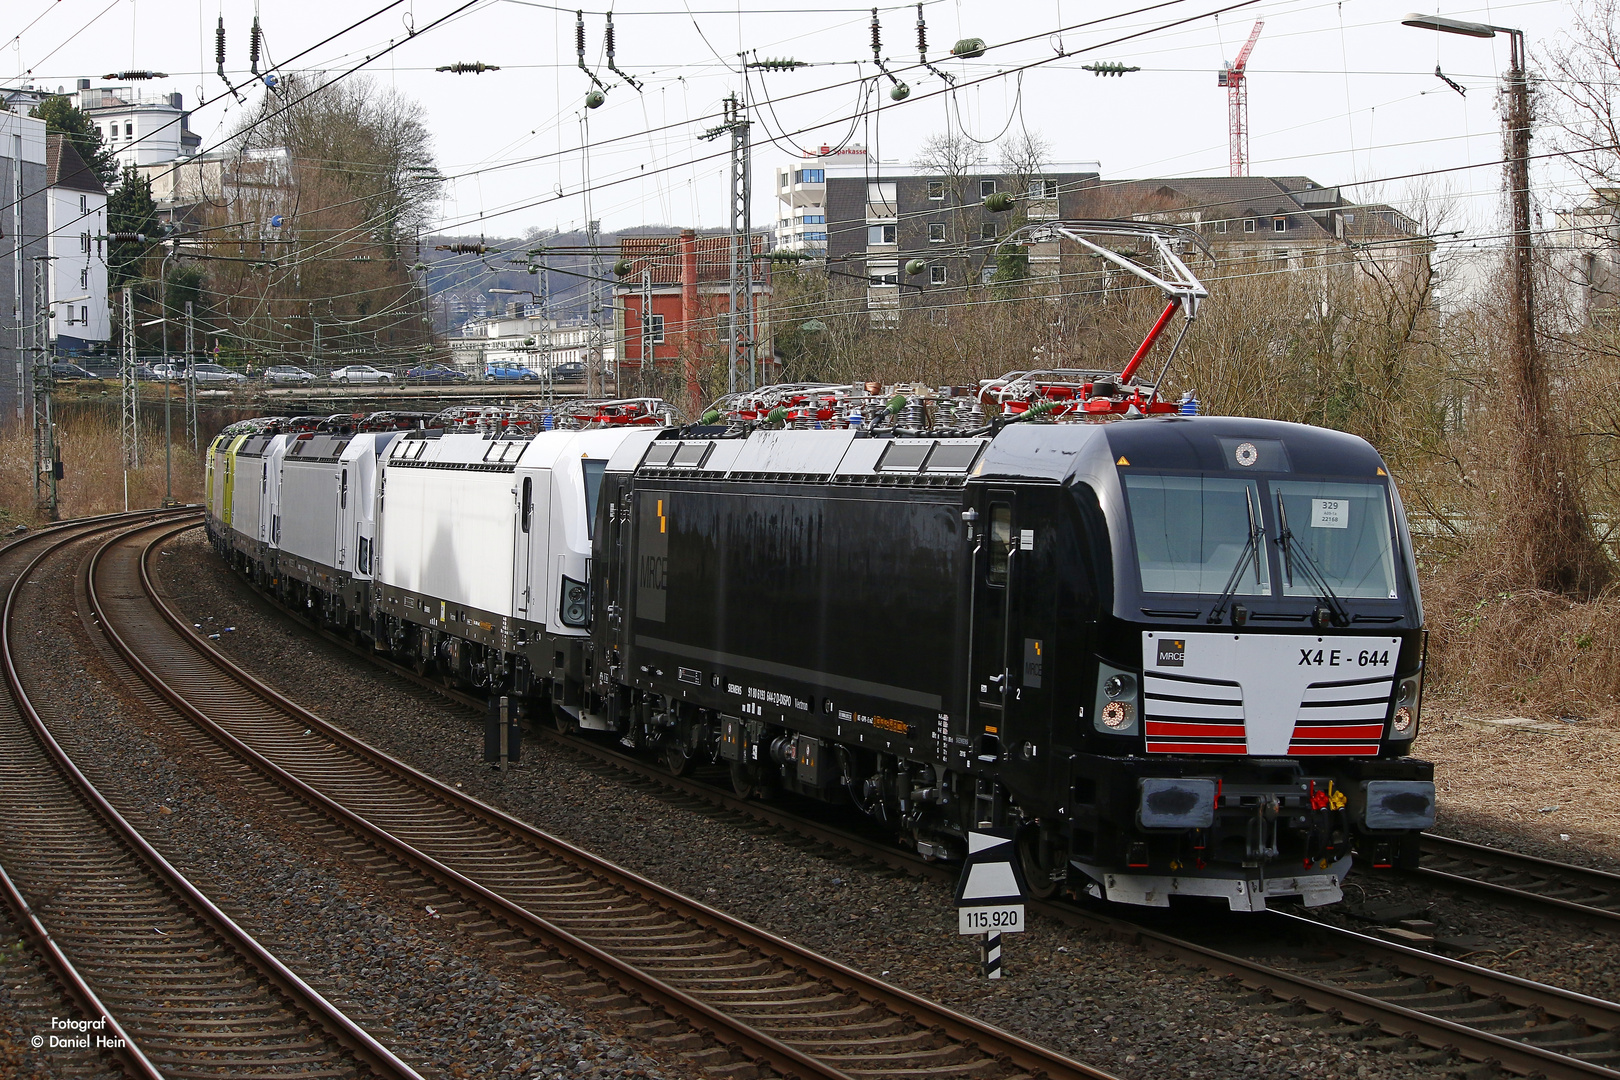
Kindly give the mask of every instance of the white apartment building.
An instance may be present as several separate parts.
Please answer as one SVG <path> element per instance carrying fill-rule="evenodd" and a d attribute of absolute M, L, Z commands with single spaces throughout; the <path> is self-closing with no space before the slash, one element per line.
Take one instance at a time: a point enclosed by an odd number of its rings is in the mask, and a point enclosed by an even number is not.
<path fill-rule="evenodd" d="M 131 87 L 91 88 L 88 78 L 78 81 L 78 106 L 100 133 L 105 146 L 115 153 L 121 167 L 157 164 L 195 155 L 202 139 L 189 130 L 189 112 L 184 109 L 182 93 L 139 89 Z"/>
<path fill-rule="evenodd" d="M 775 229 L 778 248 L 825 258 L 828 244 L 826 183 L 828 175 L 864 175 L 868 170 L 868 152 L 864 146 L 852 145 L 838 150 L 825 146 L 786 169 L 778 168 L 775 172 L 777 194 L 780 205 Z"/>
<path fill-rule="evenodd" d="M 49 135 L 46 150 L 47 224 L 49 262 L 48 299 L 52 310 L 49 325 L 53 356 L 77 356 L 105 348 L 111 337 L 105 235 L 107 231 L 107 191 L 70 142 L 59 135 Z"/>
<path fill-rule="evenodd" d="M 468 320 L 461 328 L 461 338 L 450 338 L 451 363 L 478 377 L 484 373 L 485 365 L 495 362 L 521 364 L 537 371 L 563 364 L 586 362 L 592 328 L 587 325 L 560 326 L 553 320 L 549 321 L 549 358 L 542 353 L 548 321 L 539 318 L 537 306 L 532 304 L 510 304 L 506 314 Z M 602 331 L 602 360 L 604 369 L 610 370 L 615 364 L 614 336 L 610 326 Z"/>

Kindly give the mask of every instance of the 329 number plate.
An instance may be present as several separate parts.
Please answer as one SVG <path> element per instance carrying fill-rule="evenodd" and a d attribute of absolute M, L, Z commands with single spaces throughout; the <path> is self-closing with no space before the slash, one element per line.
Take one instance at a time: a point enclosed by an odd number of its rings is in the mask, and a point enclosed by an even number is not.
<path fill-rule="evenodd" d="M 1025 910 L 1023 904 L 959 908 L 959 934 L 968 935 L 991 932 L 1010 933 L 1022 932 L 1025 928 Z"/>

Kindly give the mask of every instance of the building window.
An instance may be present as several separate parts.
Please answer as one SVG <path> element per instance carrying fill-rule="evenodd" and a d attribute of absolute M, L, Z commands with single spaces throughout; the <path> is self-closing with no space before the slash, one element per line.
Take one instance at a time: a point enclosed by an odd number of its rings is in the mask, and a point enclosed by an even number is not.
<path fill-rule="evenodd" d="M 87 267 L 81 270 L 80 277 L 80 288 L 89 288 L 89 271 Z"/>
<path fill-rule="evenodd" d="M 1228 230 L 1228 222 L 1225 220 L 1218 220 L 1214 222 L 1214 231 L 1218 234 L 1225 234 Z"/>
<path fill-rule="evenodd" d="M 930 200 L 937 201 L 942 201 L 945 196 L 945 186 L 944 181 L 931 180 L 927 182 L 927 196 Z"/>
<path fill-rule="evenodd" d="M 867 187 L 867 211 L 866 216 L 869 220 L 876 219 L 891 219 L 896 217 L 897 183 L 892 182 L 868 182 Z"/>
<path fill-rule="evenodd" d="M 800 219 L 803 224 L 824 224 L 826 220 L 825 214 L 806 214 Z"/>
<path fill-rule="evenodd" d="M 930 285 L 945 285 L 948 281 L 948 274 L 947 267 L 943 266 L 930 266 Z"/>
<path fill-rule="evenodd" d="M 897 226 L 893 224 L 868 226 L 868 246 L 894 245 L 897 241 Z"/>
<path fill-rule="evenodd" d="M 825 241 L 829 238 L 826 232 L 806 232 L 802 234 L 802 239 L 808 241 L 814 240 L 817 241 Z"/>
<path fill-rule="evenodd" d="M 79 197 L 79 210 L 82 216 L 89 212 L 88 203 L 88 199 L 86 195 L 82 194 Z"/>
<path fill-rule="evenodd" d="M 802 169 L 794 171 L 794 179 L 795 183 L 818 184 L 825 184 L 825 169 Z"/>
<path fill-rule="evenodd" d="M 90 235 L 88 232 L 80 233 L 80 251 L 88 254 L 90 251 Z"/>
<path fill-rule="evenodd" d="M 133 133 L 133 126 L 132 122 L 126 122 L 124 126 L 126 139 L 132 137 Z"/>
<path fill-rule="evenodd" d="M 71 305 L 67 307 L 67 312 L 65 321 L 67 325 L 73 325 L 75 321 L 74 316 L 74 310 Z"/>
<path fill-rule="evenodd" d="M 665 316 L 661 314 L 652 314 L 649 319 L 648 336 L 651 342 L 656 345 L 664 344 L 665 338 L 664 334 Z"/>
<path fill-rule="evenodd" d="M 1273 252 L 1273 257 L 1277 260 L 1285 264 L 1289 261 L 1289 252 L 1286 250 L 1277 250 Z"/>
<path fill-rule="evenodd" d="M 885 263 L 868 263 L 869 285 L 876 287 L 898 285 L 898 262 L 889 262 Z"/>
<path fill-rule="evenodd" d="M 994 241 L 997 236 L 997 228 L 995 224 L 991 223 L 983 223 L 980 227 L 980 238 L 984 241 Z"/>
<path fill-rule="evenodd" d="M 1037 179 L 1030 182 L 1029 195 L 1033 199 L 1052 198 L 1058 198 L 1058 181 L 1050 179 Z"/>
<path fill-rule="evenodd" d="M 79 320 L 81 324 L 87 324 L 88 320 L 88 306 L 80 306 L 80 318 Z"/>
<path fill-rule="evenodd" d="M 1256 231 L 1256 223 L 1255 219 L 1244 219 L 1244 233 L 1252 233 Z"/>
<path fill-rule="evenodd" d="M 941 222 L 928 223 L 928 239 L 930 243 L 944 243 L 946 239 L 945 224 Z"/>
<path fill-rule="evenodd" d="M 996 192 L 996 181 L 993 179 L 985 179 L 979 181 L 980 195 L 981 199 L 990 196 Z"/>
<path fill-rule="evenodd" d="M 1274 221 L 1274 231 L 1278 233 L 1286 232 L 1287 228 L 1287 218 L 1276 218 Z"/>

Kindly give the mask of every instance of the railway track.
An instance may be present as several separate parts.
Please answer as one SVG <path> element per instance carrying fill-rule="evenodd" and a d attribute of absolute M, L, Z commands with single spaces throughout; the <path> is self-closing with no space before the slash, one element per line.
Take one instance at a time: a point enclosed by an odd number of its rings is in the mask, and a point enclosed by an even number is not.
<path fill-rule="evenodd" d="M 541 947 L 551 959 L 538 966 L 545 972 L 595 985 L 600 1005 L 640 1017 L 638 1033 L 698 1052 L 697 1064 L 724 1068 L 752 1064 L 785 1076 L 838 1078 L 890 1076 L 1104 1078 L 1107 1074 L 867 976 L 686 898 L 493 809 L 357 740 L 235 667 L 157 596 L 150 565 L 162 541 L 190 526 L 161 525 L 111 540 L 92 558 L 89 570 L 89 602 L 110 642 L 153 691 L 231 752 L 372 844 Z M 700 1050 L 698 1032 L 713 1042 Z"/>
<path fill-rule="evenodd" d="M 38 591 L 61 583 L 45 574 L 46 561 L 81 542 L 175 516 L 145 513 L 76 522 L 31 535 L 0 550 L 0 583 L 5 596 L 0 625 L 0 655 L 9 692 L 0 702 L 0 895 L 15 913 L 15 920 L 92 1026 L 85 1051 L 110 1051 L 132 1077 L 255 1077 L 369 1076 L 419 1080 L 418 1074 L 325 1000 L 242 930 L 167 862 L 86 778 L 53 737 L 42 714 L 50 707 L 29 697 L 12 641 L 17 613 Z"/>
<path fill-rule="evenodd" d="M 1279 911 L 1242 919 L 1214 920 L 1214 929 L 1199 940 L 1083 906 L 1035 902 L 1028 909 L 1068 926 L 1136 942 L 1150 952 L 1217 973 L 1287 1010 L 1322 1013 L 1355 1023 L 1375 1025 L 1390 1035 L 1453 1050 L 1474 1061 L 1492 1063 L 1519 1075 L 1559 1078 L 1620 1077 L 1620 1005 L 1542 984 Z M 599 743 L 546 731 L 543 736 L 609 768 L 678 793 L 683 802 L 699 800 L 795 835 L 808 836 L 873 862 L 951 883 L 957 878 L 956 868 L 925 860 L 892 844 L 803 817 L 779 807 L 744 800 L 692 779 L 671 776 L 648 763 Z M 1253 943 L 1251 948 L 1234 949 L 1231 938 Z"/>
<path fill-rule="evenodd" d="M 1484 892 L 1530 910 L 1551 908 L 1607 929 L 1620 929 L 1620 875 L 1430 834 L 1423 837 L 1420 877 L 1450 886 Z"/>
<path fill-rule="evenodd" d="M 1034 903 L 1030 910 L 1066 925 L 1138 943 L 1147 950 L 1219 974 L 1286 1011 L 1309 1011 L 1377 1029 L 1521 1075 L 1557 1078 L 1620 1077 L 1620 1005 L 1527 980 L 1281 912 L 1244 921 L 1256 945 L 1243 951 L 1164 932 L 1154 927 L 1065 903 Z M 779 806 L 752 801 L 689 778 L 681 778 L 602 743 L 541 729 L 539 734 L 596 762 L 600 767 L 673 792 L 682 803 L 702 802 L 797 836 L 807 836 L 867 860 L 942 881 L 955 881 L 956 868 L 929 862 L 890 843 L 799 816 Z M 485 703 L 383 660 L 299 619 L 328 639 L 412 681 L 482 711 Z M 1554 899 L 1525 891 L 1518 895 L 1524 904 Z"/>

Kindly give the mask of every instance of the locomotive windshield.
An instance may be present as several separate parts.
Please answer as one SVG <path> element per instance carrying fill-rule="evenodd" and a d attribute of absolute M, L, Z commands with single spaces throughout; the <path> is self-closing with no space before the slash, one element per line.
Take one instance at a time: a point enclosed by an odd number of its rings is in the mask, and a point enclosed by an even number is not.
<path fill-rule="evenodd" d="M 1382 484 L 1350 481 L 1271 480 L 1190 475 L 1128 474 L 1124 478 L 1142 592 L 1220 595 L 1231 586 L 1231 595 L 1305 597 L 1320 595 L 1318 576 L 1336 597 L 1390 599 L 1398 597 L 1387 491 Z"/>
<path fill-rule="evenodd" d="M 1303 547 L 1335 594 L 1344 598 L 1393 598 L 1397 596 L 1393 551 L 1386 492 L 1382 485 L 1356 482 L 1270 481 L 1273 508 L 1278 519 L 1271 530 L 1274 537 L 1285 523 L 1294 541 Z M 1307 576 L 1295 568 L 1291 581 L 1285 567 L 1282 593 L 1286 596 L 1308 596 L 1316 594 Z"/>
<path fill-rule="evenodd" d="M 1241 561 L 1247 564 L 1236 585 L 1234 595 L 1268 595 L 1270 591 L 1265 554 L 1256 532 L 1261 529 L 1260 489 L 1254 481 L 1217 477 L 1128 474 L 1125 478 L 1142 586 L 1144 592 L 1221 594 Z"/>

